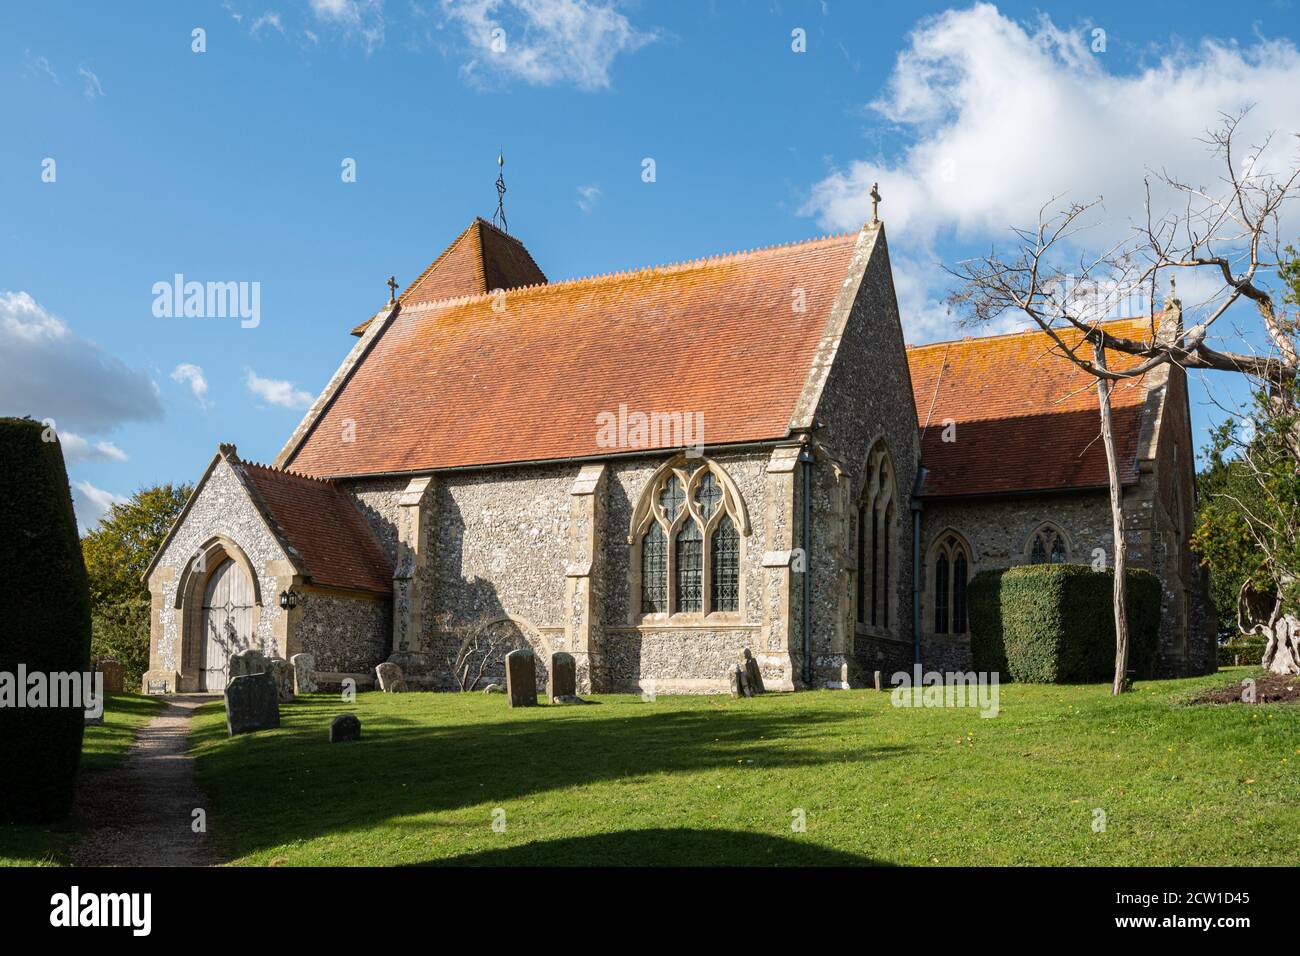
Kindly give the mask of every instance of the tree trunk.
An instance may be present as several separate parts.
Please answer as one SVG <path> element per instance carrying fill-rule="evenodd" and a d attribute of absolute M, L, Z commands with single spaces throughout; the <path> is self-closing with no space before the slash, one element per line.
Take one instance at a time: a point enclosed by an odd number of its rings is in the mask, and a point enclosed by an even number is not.
<path fill-rule="evenodd" d="M 1102 433 L 1107 462 L 1114 545 L 1114 586 L 1113 597 L 1116 643 L 1115 668 L 1112 693 L 1116 695 L 1123 693 L 1126 688 L 1128 653 L 1128 633 L 1126 609 L 1126 548 L 1124 518 L 1122 508 L 1120 479 L 1112 425 L 1110 390 L 1107 380 L 1099 377 L 1097 383 Z M 1097 367 L 1106 369 L 1105 349 L 1098 343 L 1094 346 Z"/>

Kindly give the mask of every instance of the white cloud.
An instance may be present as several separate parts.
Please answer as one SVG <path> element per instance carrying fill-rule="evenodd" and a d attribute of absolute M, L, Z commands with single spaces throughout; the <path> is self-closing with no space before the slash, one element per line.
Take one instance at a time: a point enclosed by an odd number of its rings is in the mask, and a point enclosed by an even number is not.
<path fill-rule="evenodd" d="M 27 292 L 0 292 L 0 414 L 27 415 L 37 419 L 53 418 L 57 427 L 93 433 L 104 432 L 126 422 L 159 420 L 164 414 L 155 387 L 145 373 L 134 370 L 96 344 L 73 333 L 66 323 L 40 306 Z"/>
<path fill-rule="evenodd" d="M 312 404 L 313 396 L 308 392 L 298 388 L 288 381 L 260 377 L 250 368 L 246 368 L 246 386 L 252 394 L 267 404 L 293 409 L 307 408 Z"/>
<path fill-rule="evenodd" d="M 173 381 L 188 385 L 194 397 L 202 408 L 208 408 L 208 403 L 206 398 L 209 386 L 202 368 L 192 363 L 181 363 L 171 372 L 170 377 Z"/>
<path fill-rule="evenodd" d="M 578 187 L 579 198 L 577 204 L 582 212 L 589 214 L 597 203 L 602 194 L 600 187 L 596 185 L 587 185 Z"/>
<path fill-rule="evenodd" d="M 586 0 L 443 0 L 443 9 L 449 18 L 460 25 L 471 50 L 462 72 L 473 79 L 486 72 L 495 72 L 539 86 L 567 82 L 588 90 L 609 88 L 612 62 L 620 53 L 633 52 L 656 39 L 654 33 L 638 31 L 613 5 Z"/>
<path fill-rule="evenodd" d="M 265 28 L 271 28 L 283 35 L 285 32 L 279 13 L 274 11 L 267 11 L 255 20 L 251 25 L 249 29 L 250 33 L 255 35 Z"/>
<path fill-rule="evenodd" d="M 93 100 L 104 95 L 104 92 L 97 75 L 84 65 L 78 67 L 78 74 L 84 79 L 83 93 L 88 100 Z"/>
<path fill-rule="evenodd" d="M 310 7 L 317 19 L 340 31 L 346 36 L 359 38 L 368 53 L 381 45 L 384 39 L 386 25 L 384 15 L 383 0 L 310 0 Z"/>
<path fill-rule="evenodd" d="M 103 441 L 92 443 L 85 438 L 73 432 L 65 430 L 57 430 L 56 432 L 63 454 L 65 462 L 70 465 L 88 461 L 105 460 L 124 462 L 128 460 L 128 455 L 111 442 Z"/>
<path fill-rule="evenodd" d="M 99 488 L 85 481 L 72 482 L 74 509 L 82 532 L 92 530 L 107 513 L 113 504 L 127 504 L 127 498 Z"/>
<path fill-rule="evenodd" d="M 46 57 L 33 55 L 29 50 L 24 52 L 24 74 L 35 77 L 45 77 L 51 80 L 55 85 L 61 85 L 59 77 Z"/>
<path fill-rule="evenodd" d="M 861 158 L 837 168 L 813 186 L 804 211 L 831 229 L 856 229 L 871 216 L 869 189 L 879 181 L 891 243 L 916 270 L 913 304 L 923 311 L 917 319 L 905 314 L 911 332 L 936 332 L 939 285 L 943 279 L 930 246 L 941 239 L 1004 242 L 1012 225 L 1033 225 L 1043 204 L 1052 199 L 1087 201 L 1103 196 L 1105 209 L 1083 240 L 1095 246 L 1127 236 L 1131 217 L 1142 213 L 1144 175 L 1163 168 L 1192 183 L 1218 184 L 1218 162 L 1200 141 L 1222 114 L 1253 107 L 1242 129 L 1243 143 L 1257 142 L 1270 131 L 1279 133 L 1264 163 L 1291 160 L 1300 105 L 1300 52 L 1290 42 L 1261 40 L 1246 48 L 1207 38 L 1195 47 L 1172 46 L 1158 62 L 1132 73 L 1110 72 L 1110 54 L 1090 52 L 1090 28 L 1062 29 L 1045 16 L 1026 24 L 1004 17 L 994 6 L 982 4 L 922 20 L 897 58 L 885 92 L 869 108 L 901 131 L 907 143 L 896 156 Z"/>

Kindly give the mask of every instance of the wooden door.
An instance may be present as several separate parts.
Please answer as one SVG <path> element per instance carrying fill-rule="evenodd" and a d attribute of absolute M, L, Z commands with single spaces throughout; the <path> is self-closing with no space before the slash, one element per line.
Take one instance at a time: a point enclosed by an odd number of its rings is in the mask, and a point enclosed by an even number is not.
<path fill-rule="evenodd" d="M 251 582 L 241 567 L 232 560 L 226 558 L 212 574 L 205 589 L 202 613 L 202 690 L 223 692 L 227 682 L 229 656 L 253 646 L 252 623 L 253 596 Z"/>

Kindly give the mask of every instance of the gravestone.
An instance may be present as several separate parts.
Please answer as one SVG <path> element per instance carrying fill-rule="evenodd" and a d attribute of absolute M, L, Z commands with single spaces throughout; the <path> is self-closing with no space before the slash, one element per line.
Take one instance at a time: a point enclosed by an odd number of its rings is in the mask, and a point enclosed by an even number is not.
<path fill-rule="evenodd" d="M 279 703 L 287 703 L 294 701 L 294 682 L 293 673 L 288 661 L 278 657 L 268 658 L 268 671 L 276 681 Z"/>
<path fill-rule="evenodd" d="M 266 673 L 270 670 L 267 656 L 257 649 L 246 649 L 230 656 L 228 666 L 228 679 L 232 680 L 237 677 Z"/>
<path fill-rule="evenodd" d="M 739 665 L 732 665 L 729 671 L 729 684 L 730 694 L 732 698 L 737 698 L 741 697 L 743 693 L 742 686 L 742 672 Z"/>
<path fill-rule="evenodd" d="M 556 652 L 551 655 L 550 667 L 547 677 L 547 698 L 553 701 L 560 697 L 575 697 L 577 693 L 576 688 L 576 661 L 572 655 L 564 652 Z"/>
<path fill-rule="evenodd" d="M 110 658 L 95 658 L 95 670 L 103 674 L 103 692 L 107 694 L 121 694 L 124 689 L 124 666 L 117 660 Z"/>
<path fill-rule="evenodd" d="M 485 686 L 483 692 L 486 694 L 497 694 L 505 692 L 505 688 L 501 685 L 497 683 L 490 683 Z"/>
<path fill-rule="evenodd" d="M 300 653 L 290 657 L 290 663 L 293 675 L 294 694 L 302 694 L 315 693 L 317 689 L 315 678 L 315 663 L 314 656 L 309 653 Z"/>
<path fill-rule="evenodd" d="M 746 681 L 751 696 L 764 693 L 765 689 L 758 664 L 748 648 L 744 648 L 741 663 L 743 667 Z"/>
<path fill-rule="evenodd" d="M 873 672 L 873 677 L 874 687 L 876 691 L 883 691 L 883 675 L 881 671 L 878 670 Z"/>
<path fill-rule="evenodd" d="M 337 715 L 330 723 L 329 738 L 331 743 L 354 741 L 359 740 L 361 736 L 361 723 L 355 715 L 349 713 Z"/>
<path fill-rule="evenodd" d="M 230 736 L 253 731 L 276 728 L 280 725 L 278 692 L 274 676 L 264 673 L 238 676 L 229 682 L 225 691 L 228 731 Z"/>
<path fill-rule="evenodd" d="M 146 694 L 151 695 L 165 695 L 167 692 L 167 683 L 166 679 L 154 679 L 147 682 Z"/>
<path fill-rule="evenodd" d="M 506 683 L 507 693 L 510 707 L 536 706 L 537 702 L 536 665 L 534 654 L 530 649 L 516 649 L 505 656 Z"/>
<path fill-rule="evenodd" d="M 398 665 L 386 661 L 376 666 L 375 671 L 380 690 L 386 693 L 397 693 L 404 692 L 406 688 L 403 672 Z"/>

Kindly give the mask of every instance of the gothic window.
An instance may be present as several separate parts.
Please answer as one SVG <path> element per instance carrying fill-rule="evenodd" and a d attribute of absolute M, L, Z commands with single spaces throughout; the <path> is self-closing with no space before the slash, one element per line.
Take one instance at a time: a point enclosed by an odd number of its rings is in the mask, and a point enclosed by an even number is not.
<path fill-rule="evenodd" d="M 1066 563 L 1070 557 L 1064 534 L 1052 524 L 1045 524 L 1031 535 L 1028 551 L 1028 560 L 1029 564 Z"/>
<path fill-rule="evenodd" d="M 895 481 L 890 457 L 883 443 L 877 444 L 868 457 L 867 471 L 857 515 L 857 621 L 861 624 L 888 629 L 893 625 L 896 616 L 892 609 L 897 589 L 891 578 L 894 550 L 898 547 L 897 511 L 894 499 Z"/>
<path fill-rule="evenodd" d="M 741 538 L 749 533 L 744 506 L 733 483 L 716 463 L 679 456 L 660 468 L 646 489 L 634 511 L 629 544 L 635 544 L 633 578 L 639 573 L 640 613 L 666 616 L 739 612 L 741 577 Z"/>
<path fill-rule="evenodd" d="M 968 629 L 966 592 L 970 571 L 969 549 L 961 538 L 953 532 L 945 532 L 932 548 L 930 565 L 933 590 L 931 605 L 933 633 L 942 634 L 965 635 Z"/>

